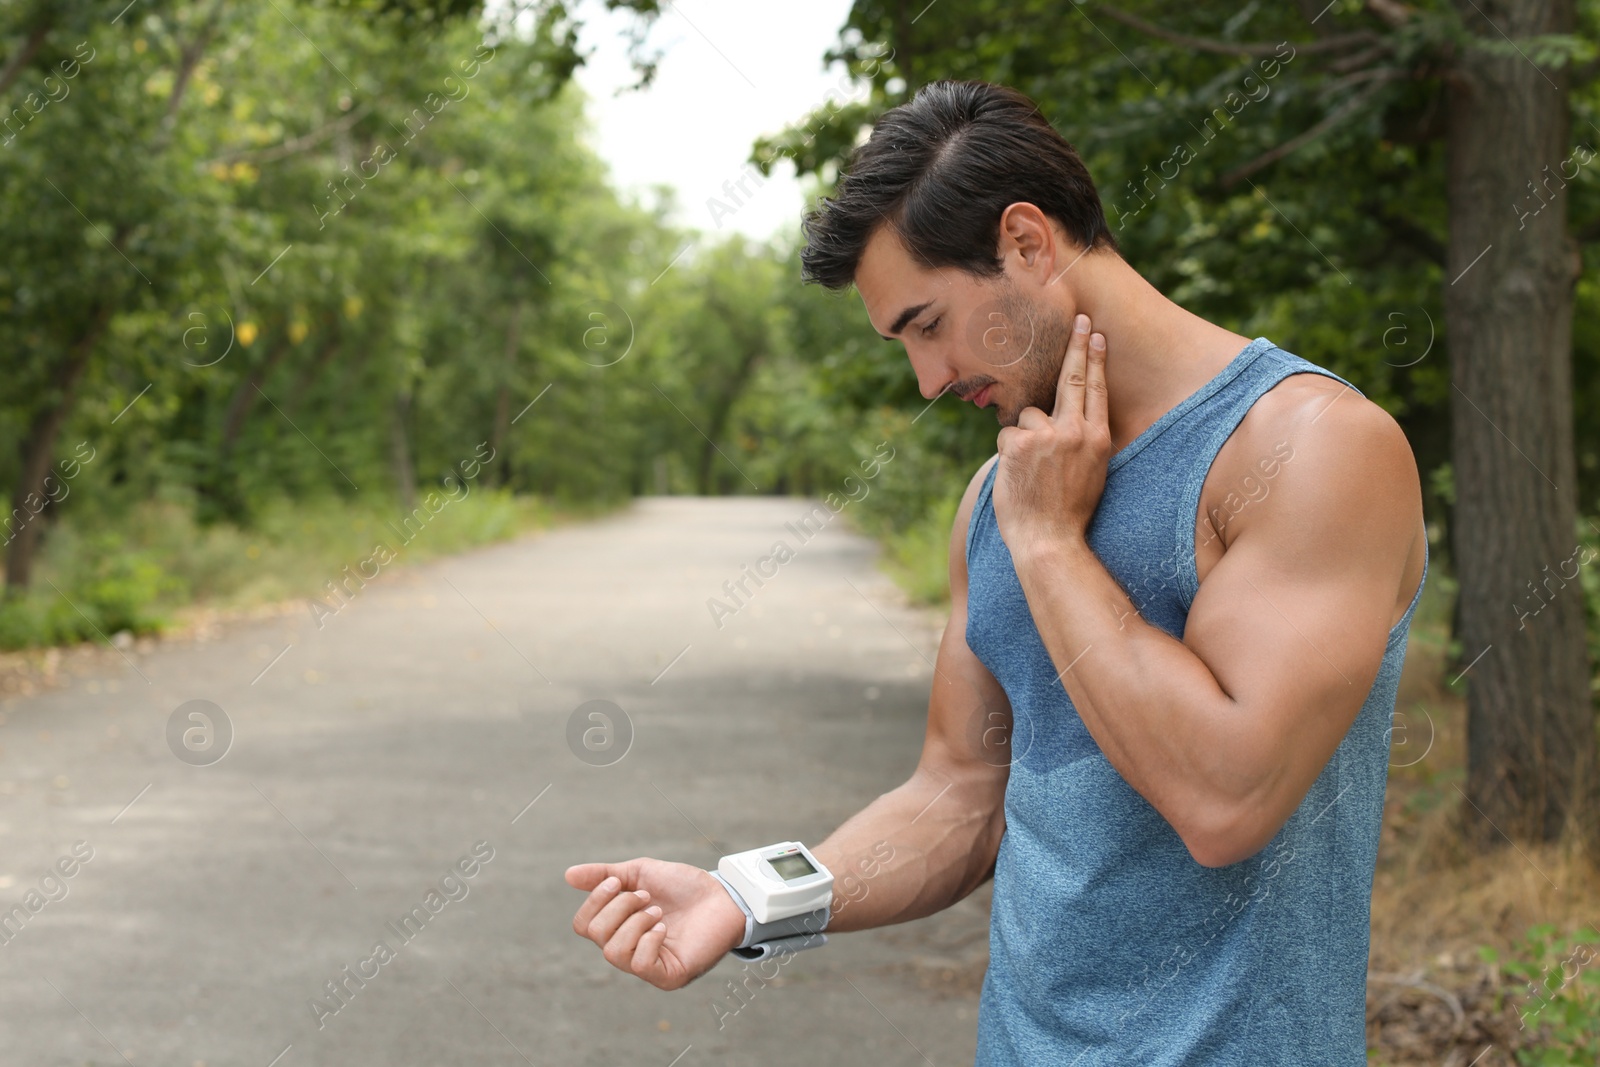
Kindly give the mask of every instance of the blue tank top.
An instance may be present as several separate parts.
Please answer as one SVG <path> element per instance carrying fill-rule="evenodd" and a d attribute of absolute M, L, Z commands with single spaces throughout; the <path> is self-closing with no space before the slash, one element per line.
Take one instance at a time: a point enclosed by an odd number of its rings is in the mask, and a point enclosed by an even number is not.
<path fill-rule="evenodd" d="M 1197 864 L 1168 822 L 1112 768 L 1077 713 L 1038 634 L 992 510 L 992 468 L 973 508 L 968 533 L 968 645 L 1003 687 L 1013 708 L 1012 759 L 1004 802 L 1006 822 L 994 876 L 989 965 L 980 996 L 977 1063 L 984 1066 L 1258 1067 L 1365 1064 L 1365 1004 L 1370 902 L 1389 758 L 1389 733 L 1409 627 L 1428 569 L 1401 620 L 1391 629 L 1375 682 L 1348 732 L 1295 812 L 1258 855 L 1222 868 Z M 1202 484 L 1218 452 L 1255 401 L 1289 374 L 1332 373 L 1257 337 L 1209 382 L 1170 410 L 1110 459 L 1103 495 L 1088 529 L 1088 542 L 1148 622 L 1181 640 L 1197 586 L 1194 536 Z"/>

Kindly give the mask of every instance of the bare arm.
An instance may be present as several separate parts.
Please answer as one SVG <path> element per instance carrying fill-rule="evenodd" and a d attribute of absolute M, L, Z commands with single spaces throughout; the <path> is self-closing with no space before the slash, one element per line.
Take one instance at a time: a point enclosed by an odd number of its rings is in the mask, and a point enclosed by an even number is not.
<path fill-rule="evenodd" d="M 847 821 L 813 850 L 835 875 L 834 912 L 828 930 L 855 930 L 907 921 L 943 910 L 966 896 L 990 875 L 1004 829 L 1003 799 L 1009 768 L 1010 707 L 1003 690 L 966 644 L 967 601 L 966 534 L 976 496 L 993 459 L 981 468 L 965 492 L 953 526 L 949 552 L 951 612 L 937 655 L 925 742 L 917 770 L 903 785 L 883 795 Z"/>
<path fill-rule="evenodd" d="M 848 931 L 906 921 L 936 912 L 963 898 L 991 874 L 1004 828 L 1003 799 L 1009 768 L 1010 707 L 1002 689 L 966 645 L 966 531 L 987 463 L 968 485 L 953 525 L 950 547 L 951 613 L 936 659 L 926 738 L 918 767 L 907 782 L 873 801 L 812 850 L 836 877 L 829 931 Z M 745 918 L 723 888 L 706 872 L 690 865 L 641 858 L 615 864 L 587 863 L 567 869 L 566 882 L 589 893 L 573 918 L 574 932 L 598 944 L 609 963 L 663 989 L 679 988 L 714 966 L 743 936 Z"/>
<path fill-rule="evenodd" d="M 1294 442 L 1295 466 L 1279 479 L 1270 505 L 1229 526 L 1234 538 L 1195 596 L 1181 641 L 1143 620 L 1089 546 L 1083 533 L 1100 493 L 1109 446 L 1105 428 L 1104 344 L 1091 348 L 1086 334 L 1075 334 L 1065 359 L 1055 413 L 1024 412 L 1016 428 L 1002 431 L 995 509 L 1040 635 L 1056 664 L 1072 666 L 1061 679 L 1085 725 L 1115 769 L 1174 827 L 1197 862 L 1211 867 L 1233 863 L 1259 852 L 1297 807 L 1353 722 L 1377 674 L 1406 564 L 1422 531 L 1419 484 L 1408 443 L 1388 414 L 1359 398 L 1299 404 L 1282 412 L 1281 425 Z"/>

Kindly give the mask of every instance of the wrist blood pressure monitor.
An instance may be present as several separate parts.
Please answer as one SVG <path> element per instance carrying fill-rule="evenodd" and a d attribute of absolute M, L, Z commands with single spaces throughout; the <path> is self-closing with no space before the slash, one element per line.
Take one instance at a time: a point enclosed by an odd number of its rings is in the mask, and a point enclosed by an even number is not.
<path fill-rule="evenodd" d="M 733 951 L 745 959 L 760 959 L 779 951 L 814 947 L 827 941 L 822 931 L 830 918 L 833 875 L 802 843 L 789 841 L 722 857 L 712 875 L 721 882 L 747 917 L 745 937 Z"/>

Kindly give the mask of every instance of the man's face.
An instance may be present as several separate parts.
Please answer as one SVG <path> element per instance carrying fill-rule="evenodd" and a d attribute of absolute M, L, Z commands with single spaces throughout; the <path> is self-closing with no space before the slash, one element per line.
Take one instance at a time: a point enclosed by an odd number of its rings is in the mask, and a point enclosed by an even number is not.
<path fill-rule="evenodd" d="M 868 242 L 854 280 L 875 329 L 886 338 L 902 340 L 924 397 L 932 400 L 947 391 L 985 407 L 994 404 L 1000 425 L 1015 425 L 1020 412 L 1031 405 L 1048 413 L 1053 409 L 1056 387 L 1070 333 L 1071 317 L 1046 301 L 1030 299 L 1008 274 L 981 280 L 953 267 L 930 270 L 916 263 L 888 227 L 881 227 Z"/>

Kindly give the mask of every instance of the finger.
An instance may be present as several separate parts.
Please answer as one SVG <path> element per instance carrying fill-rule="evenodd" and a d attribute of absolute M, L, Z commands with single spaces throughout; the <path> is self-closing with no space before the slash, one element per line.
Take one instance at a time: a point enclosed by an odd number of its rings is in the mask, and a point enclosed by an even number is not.
<path fill-rule="evenodd" d="M 606 942 L 603 949 L 603 954 L 607 961 L 622 970 L 629 970 L 640 937 L 661 919 L 662 912 L 659 907 L 653 905 L 629 916 Z"/>
<path fill-rule="evenodd" d="M 629 888 L 635 887 L 639 860 L 632 860 L 621 863 L 590 863 L 574 865 L 566 869 L 564 876 L 567 883 L 574 888 L 585 890 L 592 890 L 608 877 L 616 877 Z"/>
<path fill-rule="evenodd" d="M 1053 417 L 1060 420 L 1069 412 L 1076 416 L 1083 413 L 1084 391 L 1090 323 L 1087 315 L 1079 314 L 1075 317 L 1073 330 L 1061 368 Z"/>
<path fill-rule="evenodd" d="M 602 881 L 613 874 L 612 865 L 601 863 L 588 863 L 570 866 L 564 873 L 564 879 L 571 887 L 588 891 L 593 889 Z"/>
<path fill-rule="evenodd" d="M 1021 430 L 1033 430 L 1042 428 L 1050 422 L 1050 418 L 1042 410 L 1035 407 L 1028 407 L 1019 412 L 1017 420 L 1016 427 Z"/>
<path fill-rule="evenodd" d="M 639 937 L 630 963 L 632 972 L 641 977 L 660 968 L 660 953 L 666 937 L 667 924 L 658 920 L 654 925 L 644 931 Z"/>
<path fill-rule="evenodd" d="M 637 911 L 645 907 L 649 900 L 649 894 L 642 890 L 620 893 L 602 908 L 588 924 L 586 935 L 603 948 L 627 919 Z"/>
<path fill-rule="evenodd" d="M 578 909 L 574 917 L 574 930 L 580 936 L 589 937 L 588 929 L 591 922 L 604 906 L 610 903 L 621 890 L 620 878 L 609 876 L 595 886 Z"/>
<path fill-rule="evenodd" d="M 580 936 L 589 937 L 588 927 L 599 913 L 621 894 L 626 897 L 637 884 L 637 872 L 634 860 L 626 864 L 614 865 L 595 864 L 590 866 L 615 872 L 608 875 L 592 890 L 574 916 L 574 930 Z"/>
<path fill-rule="evenodd" d="M 1089 343 L 1084 402 L 1084 416 L 1087 423 L 1109 440 L 1108 417 L 1108 394 L 1106 380 L 1106 363 L 1107 351 L 1106 340 L 1103 334 L 1096 332 L 1091 335 Z"/>

